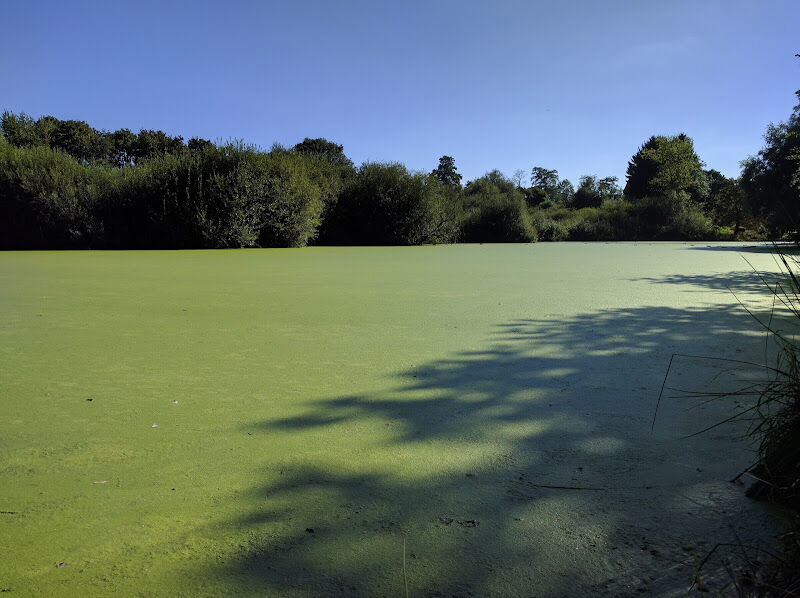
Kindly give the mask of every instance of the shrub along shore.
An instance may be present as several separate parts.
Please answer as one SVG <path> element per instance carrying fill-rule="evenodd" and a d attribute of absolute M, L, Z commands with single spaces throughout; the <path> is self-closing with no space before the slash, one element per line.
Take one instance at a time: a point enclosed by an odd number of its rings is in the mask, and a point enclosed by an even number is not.
<path fill-rule="evenodd" d="M 365 163 L 355 167 L 339 145 L 324 139 L 306 139 L 290 149 L 276 145 L 267 151 L 239 142 L 216 144 L 196 137 L 185 141 L 156 130 L 102 132 L 83 122 L 5 113 L 0 120 L 0 249 L 301 247 L 307 245 L 409 245 L 463 242 L 701 240 L 794 236 L 800 219 L 800 104 L 787 122 L 768 127 L 762 152 L 744 161 L 742 175 L 734 180 L 704 166 L 687 135 L 650 137 L 629 161 L 624 190 L 615 177 L 583 176 L 576 186 L 544 167 L 532 167 L 528 186 L 525 171 L 516 171 L 511 179 L 495 169 L 463 186 L 453 158 L 443 155 L 431 173 L 413 172 L 400 163 Z"/>

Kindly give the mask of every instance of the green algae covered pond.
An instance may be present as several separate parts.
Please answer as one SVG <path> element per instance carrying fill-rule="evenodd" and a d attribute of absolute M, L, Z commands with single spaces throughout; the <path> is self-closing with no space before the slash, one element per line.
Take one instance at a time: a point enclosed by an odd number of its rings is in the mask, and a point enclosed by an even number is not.
<path fill-rule="evenodd" d="M 671 353 L 763 360 L 763 336 L 727 287 L 755 310 L 767 305 L 762 286 L 739 252 L 760 268 L 775 269 L 770 254 L 757 247 L 704 244 L 561 244 L 152 252 L 5 252 L 0 262 L 0 588 L 21 596 L 222 596 L 420 596 L 685 594 L 699 561 L 715 544 L 741 537 L 766 544 L 781 527 L 778 512 L 744 497 L 744 488 L 727 481 L 753 461 L 752 447 L 738 438 L 741 428 L 718 428 L 701 436 L 682 438 L 731 413 L 732 405 L 664 398 L 652 433 L 651 420 Z M 686 360 L 677 364 L 669 385 L 696 389 L 732 385 L 730 366 Z"/>

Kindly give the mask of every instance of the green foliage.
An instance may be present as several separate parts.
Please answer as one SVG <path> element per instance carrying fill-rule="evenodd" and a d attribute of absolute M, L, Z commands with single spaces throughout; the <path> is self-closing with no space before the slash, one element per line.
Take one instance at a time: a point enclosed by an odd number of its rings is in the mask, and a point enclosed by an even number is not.
<path fill-rule="evenodd" d="M 597 181 L 597 189 L 603 201 L 610 200 L 619 200 L 622 196 L 622 190 L 619 186 L 617 177 L 613 176 L 608 176 Z"/>
<path fill-rule="evenodd" d="M 149 198 L 145 219 L 151 228 L 148 236 L 161 239 L 161 245 L 175 247 L 240 247 L 263 246 L 295 247 L 305 245 L 316 233 L 322 208 L 321 191 L 311 178 L 308 166 L 301 158 L 285 152 L 264 153 L 240 144 L 229 144 L 219 148 L 212 146 L 203 150 L 162 155 L 141 165 L 143 175 L 133 175 L 133 197 Z M 140 209 L 139 204 L 128 202 L 129 208 Z"/>
<path fill-rule="evenodd" d="M 122 167 L 132 165 L 136 159 L 136 148 L 137 136 L 128 129 L 120 129 L 110 134 L 111 147 L 108 158 L 111 165 L 118 167 Z"/>
<path fill-rule="evenodd" d="M 587 207 L 580 209 L 570 209 L 553 205 L 545 209 L 533 210 L 533 221 L 540 240 L 606 241 L 661 240 L 694 240 L 719 238 L 720 234 L 701 211 L 688 201 L 686 194 L 673 194 L 657 198 L 645 198 L 633 201 L 606 199 L 599 207 Z"/>
<path fill-rule="evenodd" d="M 622 195 L 621 191 L 617 183 L 617 178 L 612 176 L 601 179 L 594 175 L 585 175 L 580 178 L 578 189 L 572 194 L 570 204 L 574 208 L 579 209 L 587 207 L 598 207 L 603 203 L 607 201 L 615 201 L 620 199 Z"/>
<path fill-rule="evenodd" d="M 763 219 L 774 236 L 789 234 L 795 237 L 800 236 L 800 103 L 798 103 L 787 121 L 776 125 L 770 124 L 764 136 L 765 144 L 756 156 L 744 160 L 741 178 L 741 187 L 750 199 L 755 210 Z"/>
<path fill-rule="evenodd" d="M 454 158 L 450 156 L 443 156 L 439 158 L 439 166 L 430 173 L 442 184 L 449 186 L 457 187 L 461 186 L 462 175 L 458 173 L 455 165 Z"/>
<path fill-rule="evenodd" d="M 87 169 L 63 153 L 41 146 L 28 149 L 16 148 L 4 141 L 0 141 L 0 248 L 58 248 L 91 247 L 98 231 L 98 224 L 93 214 L 93 208 L 110 183 L 109 173 L 103 169 Z"/>
<path fill-rule="evenodd" d="M 41 139 L 41 133 L 36 130 L 36 121 L 31 117 L 23 113 L 16 115 L 6 110 L 0 117 L 0 132 L 8 143 L 16 147 L 29 148 L 42 144 Z"/>
<path fill-rule="evenodd" d="M 364 164 L 356 170 L 340 145 L 323 138 L 307 138 L 290 149 L 275 145 L 268 153 L 239 143 L 219 146 L 196 136 L 187 141 L 158 130 L 97 131 L 85 122 L 5 112 L 0 118 L 3 170 L 0 174 L 3 247 L 205 247 L 301 246 L 315 241 L 320 244 L 408 244 L 466 242 L 530 242 L 538 237 L 544 240 L 692 239 L 750 235 L 760 222 L 751 206 L 756 195 L 761 213 L 797 210 L 798 160 L 796 113 L 788 123 L 768 129 L 768 147 L 747 163 L 742 184 L 712 170 L 704 171 L 688 136 L 652 136 L 630 160 L 625 201 L 615 177 L 581 176 L 577 190 L 555 170 L 533 167 L 530 188 L 522 188 L 523 171 L 517 171 L 512 182 L 497 169 L 463 186 L 452 156 L 442 156 L 431 174 L 411 173 L 402 164 Z M 778 203 L 769 203 L 781 193 L 789 194 Z M 705 215 L 713 217 L 715 229 Z"/>
<path fill-rule="evenodd" d="M 558 170 L 551 170 L 537 166 L 532 168 L 531 175 L 531 187 L 539 187 L 543 189 L 548 193 L 556 189 L 559 182 Z"/>
<path fill-rule="evenodd" d="M 192 152 L 168 153 L 143 161 L 134 168 L 119 169 L 81 164 L 65 153 L 43 146 L 16 148 L 3 141 L 0 145 L 0 207 L 3 247 L 204 247 L 303 246 L 315 236 L 322 209 L 321 189 L 313 180 L 310 166 L 302 157 L 286 153 L 266 154 L 241 145 L 210 146 Z"/>
<path fill-rule="evenodd" d="M 648 196 L 661 196 L 671 192 L 686 192 L 695 203 L 702 203 L 708 195 L 708 185 L 703 168 L 703 164 L 695 153 L 692 139 L 683 134 L 675 136 L 654 136 L 647 140 L 630 161 L 627 170 L 627 183 L 624 191 L 626 196 L 633 198 L 640 198 Z"/>
<path fill-rule="evenodd" d="M 708 239 L 714 239 L 716 235 L 708 218 L 697 207 L 691 207 L 676 215 L 662 227 L 658 234 L 658 238 L 662 240 L 669 240 L 682 241 Z"/>
<path fill-rule="evenodd" d="M 288 154 L 265 155 L 256 153 L 251 175 L 260 180 L 266 180 L 266 193 L 260 196 L 264 215 L 258 240 L 259 246 L 278 246 L 297 247 L 304 246 L 315 237 L 319 226 L 323 205 L 323 190 L 316 184 L 314 175 L 307 162 L 299 160 Z"/>
<path fill-rule="evenodd" d="M 598 187 L 597 177 L 592 175 L 585 175 L 580 178 L 578 187 L 573 196 L 572 205 L 577 208 L 592 207 L 598 207 L 602 204 L 603 198 Z"/>
<path fill-rule="evenodd" d="M 343 146 L 335 143 L 323 138 L 306 138 L 292 148 L 294 152 L 313 156 L 321 158 L 333 164 L 350 169 L 353 169 L 353 163 L 344 153 Z"/>
<path fill-rule="evenodd" d="M 202 151 L 207 150 L 212 148 L 213 144 L 208 140 L 200 138 L 190 138 L 187 142 L 187 148 L 191 151 Z"/>
<path fill-rule="evenodd" d="M 546 191 L 540 187 L 532 187 L 524 190 L 523 191 L 526 203 L 531 209 L 546 203 L 550 204 L 554 203 L 549 198 Z"/>
<path fill-rule="evenodd" d="M 557 201 L 565 205 L 569 205 L 573 200 L 575 192 L 575 189 L 573 185 L 568 179 L 565 179 L 560 181 L 556 187 L 555 195 L 551 201 Z"/>
<path fill-rule="evenodd" d="M 545 200 L 554 201 L 564 200 L 557 170 L 552 170 L 542 167 L 536 166 L 531 169 L 531 187 L 528 194 L 529 205 L 535 206 Z"/>
<path fill-rule="evenodd" d="M 44 116 L 36 120 L 23 113 L 17 115 L 5 111 L 0 119 L 0 130 L 12 145 L 22 148 L 30 148 L 44 146 L 61 151 L 73 157 L 81 163 L 104 164 L 120 167 L 132 164 L 140 160 L 170 153 L 180 153 L 186 149 L 182 137 L 172 137 L 160 130 L 142 130 L 136 135 L 125 128 L 111 133 L 94 129 L 84 121 L 68 120 L 61 120 L 51 116 Z M 211 143 L 204 140 L 192 139 L 192 149 L 197 149 L 202 145 Z"/>
<path fill-rule="evenodd" d="M 531 222 L 537 236 L 537 240 L 550 242 L 567 240 L 569 236 L 569 227 L 562 222 L 554 219 L 545 212 L 545 209 L 538 208 L 531 211 Z"/>
<path fill-rule="evenodd" d="M 479 208 L 473 210 L 467 217 L 462 225 L 461 240 L 465 242 L 496 243 L 520 243 L 535 242 L 537 239 L 528 210 L 521 198 L 505 196 L 482 203 Z"/>
<path fill-rule="evenodd" d="M 536 240 L 536 234 L 523 193 L 497 170 L 492 170 L 483 177 L 471 182 L 466 186 L 464 196 L 465 215 L 462 225 L 460 239 L 465 242 L 532 242 Z"/>
<path fill-rule="evenodd" d="M 575 195 L 575 189 L 572 183 L 566 179 L 560 181 L 557 170 L 552 170 L 537 166 L 532 168 L 531 175 L 531 187 L 524 190 L 526 195 L 526 200 L 529 206 L 534 207 L 545 201 L 560 203 L 564 205 L 568 205 L 572 203 Z"/>
<path fill-rule="evenodd" d="M 139 160 L 146 159 L 168 154 L 180 153 L 183 148 L 183 141 L 182 137 L 171 137 L 162 131 L 158 130 L 141 130 L 138 135 L 133 147 L 135 160 Z"/>
<path fill-rule="evenodd" d="M 444 243 L 452 241 L 455 230 L 455 215 L 440 184 L 435 177 L 412 173 L 399 163 L 365 163 L 358 170 L 356 175 L 342 191 L 336 204 L 329 214 L 325 223 L 324 238 L 329 242 L 340 244 L 388 245 L 410 245 Z"/>
<path fill-rule="evenodd" d="M 323 207 L 321 217 L 321 222 L 328 222 L 331 216 L 335 211 L 339 196 L 343 190 L 354 177 L 356 172 L 352 162 L 343 152 L 343 146 L 334 143 L 322 138 L 311 139 L 307 138 L 293 147 L 292 152 L 303 159 L 309 170 L 312 180 L 320 190 Z M 329 235 L 332 231 L 331 227 L 322 227 L 319 232 L 318 241 L 321 245 L 333 242 Z"/>
<path fill-rule="evenodd" d="M 707 170 L 706 174 L 709 184 L 710 192 L 704 208 L 706 213 L 710 216 L 717 225 L 731 227 L 733 236 L 739 236 L 746 226 L 751 226 L 755 224 L 751 204 L 739 181 L 726 177 L 715 170 Z"/>

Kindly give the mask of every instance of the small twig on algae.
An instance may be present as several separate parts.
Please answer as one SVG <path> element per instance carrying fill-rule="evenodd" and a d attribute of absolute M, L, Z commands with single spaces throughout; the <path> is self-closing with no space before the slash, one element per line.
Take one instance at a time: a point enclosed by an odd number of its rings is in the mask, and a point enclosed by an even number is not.
<path fill-rule="evenodd" d="M 629 490 L 639 490 L 643 489 L 648 490 L 656 488 L 656 486 L 650 485 L 623 487 L 615 487 L 611 486 L 607 487 L 582 487 L 576 486 L 554 485 L 538 484 L 530 482 L 526 482 L 528 486 L 538 488 L 562 490 L 593 491 Z"/>

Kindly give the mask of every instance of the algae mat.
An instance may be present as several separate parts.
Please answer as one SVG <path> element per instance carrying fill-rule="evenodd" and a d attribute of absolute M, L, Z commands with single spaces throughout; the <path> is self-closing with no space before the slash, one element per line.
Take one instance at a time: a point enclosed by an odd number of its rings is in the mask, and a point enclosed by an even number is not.
<path fill-rule="evenodd" d="M 755 542 L 767 539 L 780 527 L 775 514 L 726 481 L 752 461 L 751 449 L 727 428 L 689 439 L 680 438 L 730 411 L 731 405 L 696 405 L 665 399 L 653 432 L 649 429 L 661 381 L 672 352 L 764 359 L 758 329 L 726 287 L 752 305 L 766 301 L 740 250 L 759 267 L 775 267 L 761 248 L 698 244 L 564 244 L 163 252 L 12 252 L 0 254 L 0 588 L 18 595 L 454 596 L 685 593 L 701 557 L 716 543 L 732 541 L 734 532 Z M 724 370 L 686 362 L 676 369 L 674 384 L 697 388 Z"/>

